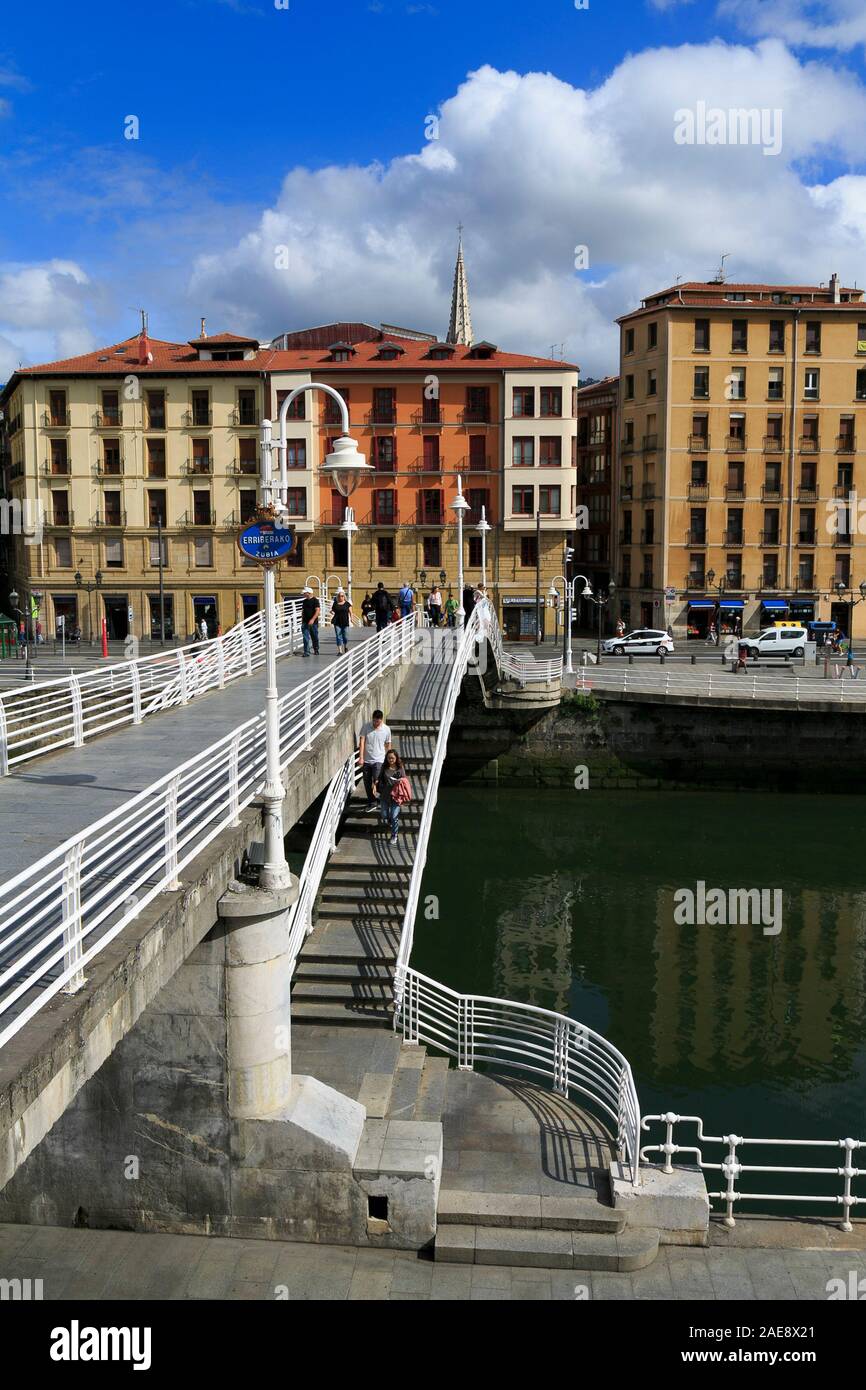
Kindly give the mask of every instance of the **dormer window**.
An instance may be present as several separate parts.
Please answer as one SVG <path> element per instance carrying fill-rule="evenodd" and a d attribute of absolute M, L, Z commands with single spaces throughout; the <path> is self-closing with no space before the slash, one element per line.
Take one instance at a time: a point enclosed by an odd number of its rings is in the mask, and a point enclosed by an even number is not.
<path fill-rule="evenodd" d="M 405 354 L 405 350 L 401 345 L 391 342 L 383 342 L 380 347 L 377 355 L 380 360 L 393 360 L 400 356 Z"/>
<path fill-rule="evenodd" d="M 355 350 L 351 345 L 345 342 L 338 342 L 329 346 L 328 351 L 333 362 L 348 362 L 354 354 Z"/>
<path fill-rule="evenodd" d="M 474 359 L 489 359 L 496 353 L 498 349 L 496 345 L 485 341 L 481 341 L 472 345 L 467 356 Z"/>
<path fill-rule="evenodd" d="M 441 342 L 432 344 L 427 353 L 428 358 L 434 360 L 446 360 L 451 358 L 454 354 L 455 350 L 454 345 L 448 343 Z"/>

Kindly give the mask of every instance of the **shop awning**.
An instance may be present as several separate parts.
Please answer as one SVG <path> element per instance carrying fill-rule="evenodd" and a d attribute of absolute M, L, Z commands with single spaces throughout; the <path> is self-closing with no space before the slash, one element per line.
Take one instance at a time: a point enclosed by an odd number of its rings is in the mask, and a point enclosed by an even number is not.
<path fill-rule="evenodd" d="M 700 600 L 690 600 L 688 605 L 690 609 L 713 609 L 717 606 L 714 600 L 706 599 Z"/>
<path fill-rule="evenodd" d="M 720 602 L 720 607 L 724 610 L 744 610 L 744 600 L 724 600 Z"/>
<path fill-rule="evenodd" d="M 787 601 L 775 600 L 761 600 L 761 606 L 768 611 L 778 611 L 782 612 L 787 611 L 789 606 Z"/>

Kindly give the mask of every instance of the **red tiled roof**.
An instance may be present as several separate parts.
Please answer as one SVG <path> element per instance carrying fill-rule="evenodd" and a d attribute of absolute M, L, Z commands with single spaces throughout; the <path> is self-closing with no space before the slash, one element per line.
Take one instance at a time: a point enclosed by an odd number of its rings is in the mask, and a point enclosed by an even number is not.
<path fill-rule="evenodd" d="M 204 346 L 223 343 L 236 344 L 258 344 L 259 340 L 253 337 L 243 336 L 230 333 L 219 333 L 202 336 L 193 340 L 189 340 L 189 344 L 195 346 Z"/>
<path fill-rule="evenodd" d="M 355 354 L 349 362 L 333 362 L 327 351 L 307 349 L 276 351 L 266 347 L 243 360 L 201 360 L 190 345 L 147 338 L 152 362 L 139 363 L 139 334 L 119 343 L 78 357 L 17 369 L 2 394 L 7 394 L 17 378 L 30 376 L 119 375 L 135 374 L 146 376 L 193 373 L 206 375 L 213 373 L 308 372 L 318 370 L 342 374 L 370 370 L 377 372 L 419 372 L 447 373 L 456 371 L 543 370 L 578 371 L 576 365 L 562 361 L 496 351 L 491 356 L 477 359 L 471 357 L 469 348 L 458 345 L 451 357 L 443 360 L 428 357 L 431 343 L 404 338 L 405 352 L 397 361 L 384 362 L 378 357 L 380 342 L 360 342 L 355 345 Z"/>

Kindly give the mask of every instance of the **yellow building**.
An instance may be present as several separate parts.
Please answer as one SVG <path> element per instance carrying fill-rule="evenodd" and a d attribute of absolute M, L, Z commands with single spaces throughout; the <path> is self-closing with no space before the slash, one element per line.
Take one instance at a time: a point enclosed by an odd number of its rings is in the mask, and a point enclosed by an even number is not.
<path fill-rule="evenodd" d="M 866 575 L 866 515 L 861 522 L 856 496 L 858 485 L 866 490 L 862 450 L 866 440 L 866 303 L 863 291 L 842 287 L 834 274 L 826 286 L 778 286 L 714 282 L 682 284 L 653 295 L 620 320 L 620 434 L 615 500 L 619 512 L 615 539 L 623 618 L 634 626 L 672 627 L 674 637 L 703 637 L 710 623 L 721 623 L 722 632 L 755 632 L 779 619 L 832 622 L 848 633 L 852 598 Z M 866 636 L 866 605 L 853 608 L 855 636 Z"/>

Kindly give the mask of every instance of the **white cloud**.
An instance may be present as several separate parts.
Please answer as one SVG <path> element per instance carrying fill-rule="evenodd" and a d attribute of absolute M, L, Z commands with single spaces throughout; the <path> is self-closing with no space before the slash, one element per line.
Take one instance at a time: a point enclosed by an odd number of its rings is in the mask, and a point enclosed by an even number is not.
<path fill-rule="evenodd" d="M 20 361 L 26 363 L 56 360 L 88 351 L 97 345 L 90 324 L 91 314 L 104 298 L 104 292 L 92 283 L 83 269 L 74 262 L 53 260 L 43 264 L 0 264 L 0 381 L 6 380 Z"/>
<path fill-rule="evenodd" d="M 767 40 L 752 47 L 719 43 L 650 50 L 627 58 L 594 90 L 577 89 L 549 74 L 501 72 L 487 66 L 472 74 L 441 108 L 440 138 L 386 164 L 290 170 L 278 198 L 242 236 L 196 259 L 188 295 L 212 320 L 268 334 L 341 316 L 445 330 L 458 220 L 464 223 L 475 331 L 513 350 L 546 352 L 555 341 L 596 375 L 615 366 L 612 318 L 677 277 L 704 278 L 728 251 L 730 275 L 739 279 L 824 280 L 836 269 L 848 280 L 865 273 L 866 235 L 853 214 L 866 182 L 857 172 L 824 186 L 820 174 L 827 160 L 856 170 L 866 134 L 866 91 L 853 75 L 816 63 L 801 63 L 780 41 Z M 674 112 L 702 100 L 709 105 L 782 109 L 783 149 L 779 158 L 766 158 L 758 147 L 675 146 Z M 589 246 L 590 272 L 574 273 L 574 247 Z M 275 269 L 275 251 L 288 246 L 289 270 Z"/>
<path fill-rule="evenodd" d="M 866 7 L 863 0 L 760 0 L 719 0 L 718 15 L 734 19 L 746 33 L 761 36 L 774 35 L 793 45 L 848 50 L 866 44 Z"/>

